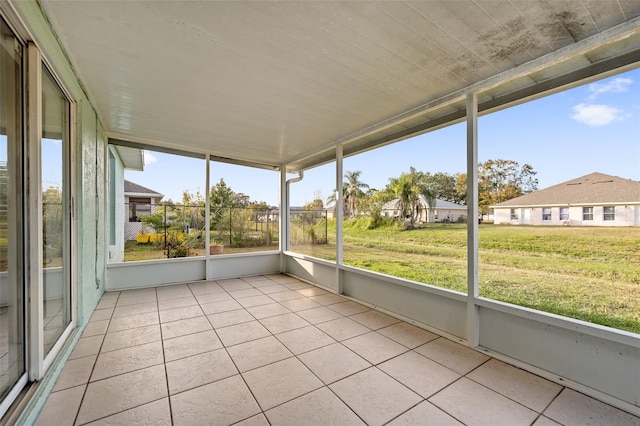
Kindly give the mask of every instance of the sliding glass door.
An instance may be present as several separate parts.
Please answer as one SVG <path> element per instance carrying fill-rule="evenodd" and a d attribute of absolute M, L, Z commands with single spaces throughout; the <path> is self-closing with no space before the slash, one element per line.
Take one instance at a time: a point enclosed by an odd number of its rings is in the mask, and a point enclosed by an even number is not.
<path fill-rule="evenodd" d="M 69 208 L 68 179 L 65 172 L 68 168 L 69 126 L 69 113 L 70 103 L 48 70 L 43 66 L 42 77 L 42 128 L 41 151 L 42 231 L 43 299 L 43 332 L 44 354 L 46 356 L 61 336 L 71 321 L 70 260 L 69 228 L 70 220 Z"/>
<path fill-rule="evenodd" d="M 49 70 L 35 44 L 23 44 L 6 22 L 0 16 L 0 417 L 5 413 L 29 380 L 40 380 L 57 355 L 75 326 L 73 302 L 71 263 L 72 213 L 71 204 L 71 154 L 70 121 L 72 104 L 59 82 Z"/>
<path fill-rule="evenodd" d="M 25 315 L 23 268 L 21 252 L 22 248 L 22 221 L 21 176 L 22 172 L 21 159 L 22 134 L 21 105 L 21 46 L 13 36 L 6 24 L 0 18 L 0 403 L 0 414 L 4 411 L 5 401 L 10 401 L 18 388 L 17 384 L 25 375 L 25 335 L 24 331 Z"/>

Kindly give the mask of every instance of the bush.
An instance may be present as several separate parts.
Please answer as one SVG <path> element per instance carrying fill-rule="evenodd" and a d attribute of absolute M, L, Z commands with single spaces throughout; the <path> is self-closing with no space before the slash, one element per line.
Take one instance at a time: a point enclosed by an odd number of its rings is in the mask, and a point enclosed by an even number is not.
<path fill-rule="evenodd" d="M 167 257 L 170 258 L 187 257 L 189 253 L 189 249 L 186 245 L 181 243 L 177 245 L 168 247 L 168 253 Z"/>

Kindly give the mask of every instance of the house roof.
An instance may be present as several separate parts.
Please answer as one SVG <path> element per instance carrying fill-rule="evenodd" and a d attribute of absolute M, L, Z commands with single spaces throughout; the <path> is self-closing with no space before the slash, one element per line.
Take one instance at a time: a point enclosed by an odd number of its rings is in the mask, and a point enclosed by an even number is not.
<path fill-rule="evenodd" d="M 610 73 L 631 69 L 640 59 L 640 2 L 632 0 L 594 1 L 537 0 L 519 1 L 359 1 L 272 2 L 256 1 L 101 1 L 83 2 L 42 0 L 37 3 L 44 12 L 101 120 L 109 139 L 211 155 L 229 160 L 299 170 L 335 160 L 338 143 L 346 156 L 464 120 L 467 93 L 477 93 L 480 113 L 491 111 Z M 33 7 L 30 2 L 14 2 L 18 9 Z"/>
<path fill-rule="evenodd" d="M 444 200 L 438 199 L 436 199 L 435 208 L 438 209 L 462 209 L 466 210 L 467 206 Z M 425 203 L 426 205 L 426 200 L 424 200 L 424 197 L 421 197 Z"/>
<path fill-rule="evenodd" d="M 617 203 L 640 203 L 640 182 L 596 172 L 509 200 L 495 205 L 494 208 L 519 206 L 564 205 L 570 205 L 575 204 L 579 205 L 590 204 Z"/>
<path fill-rule="evenodd" d="M 158 192 L 143 186 L 127 180 L 124 180 L 124 191 L 125 195 L 145 196 L 157 198 L 161 198 L 165 195 Z"/>

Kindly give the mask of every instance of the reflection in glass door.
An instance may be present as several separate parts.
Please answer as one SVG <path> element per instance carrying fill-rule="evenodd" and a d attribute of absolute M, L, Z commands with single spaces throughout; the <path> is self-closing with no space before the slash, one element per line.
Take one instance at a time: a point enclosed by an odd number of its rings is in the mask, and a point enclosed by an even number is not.
<path fill-rule="evenodd" d="M 8 396 L 25 371 L 24 326 L 24 290 L 20 252 L 22 239 L 20 183 L 22 168 L 20 164 L 21 129 L 21 47 L 6 25 L 0 19 L 0 403 L 0 417 L 7 404 Z"/>
<path fill-rule="evenodd" d="M 68 181 L 64 170 L 67 165 L 69 138 L 69 102 L 60 89 L 51 74 L 43 66 L 42 79 L 42 144 L 41 148 L 42 166 L 42 192 L 43 260 L 43 332 L 44 354 L 47 355 L 71 321 L 70 265 L 69 258 L 69 230 Z"/>

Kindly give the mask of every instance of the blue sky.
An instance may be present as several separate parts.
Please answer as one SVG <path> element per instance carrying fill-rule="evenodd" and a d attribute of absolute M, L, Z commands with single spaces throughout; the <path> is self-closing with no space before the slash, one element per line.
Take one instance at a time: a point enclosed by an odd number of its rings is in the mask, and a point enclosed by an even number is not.
<path fill-rule="evenodd" d="M 530 164 L 537 173 L 540 189 L 596 171 L 640 181 L 640 68 L 632 71 L 484 116 L 479 118 L 479 161 L 501 158 Z M 391 177 L 397 177 L 411 166 L 426 172 L 444 172 L 452 174 L 466 171 L 466 124 L 462 123 L 345 159 L 344 171 L 362 170 L 361 180 L 374 188 L 382 189 Z M 145 172 L 126 172 L 126 178 L 162 193 L 176 201 L 181 199 L 183 190 L 205 193 L 204 174 L 204 161 L 167 155 L 153 152 L 146 152 Z M 278 173 L 219 163 L 212 163 L 212 185 L 222 176 L 233 191 L 247 193 L 252 200 L 265 201 L 272 205 L 278 205 Z M 325 200 L 335 187 L 335 164 L 331 163 L 305 172 L 304 181 L 292 185 L 291 205 L 301 205 L 312 200 L 319 191 Z"/>

